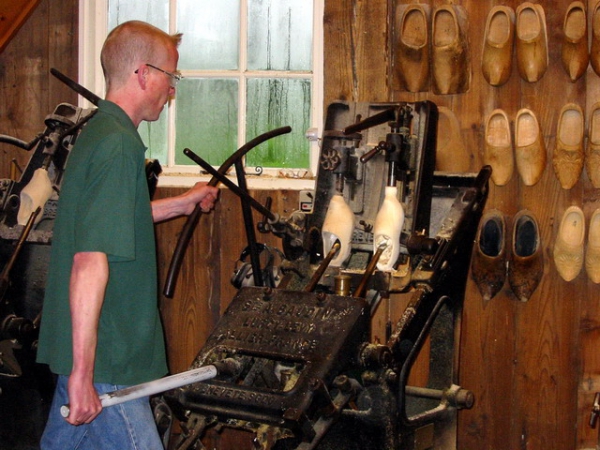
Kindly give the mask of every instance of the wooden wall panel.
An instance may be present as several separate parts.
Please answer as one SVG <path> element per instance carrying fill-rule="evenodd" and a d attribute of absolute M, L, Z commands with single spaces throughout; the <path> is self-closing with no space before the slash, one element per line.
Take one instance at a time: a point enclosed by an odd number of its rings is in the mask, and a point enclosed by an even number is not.
<path fill-rule="evenodd" d="M 54 2 L 47 0 L 41 0 L 38 6 L 5 48 L 0 55 L 0 134 L 9 135 L 28 142 L 44 129 L 44 118 L 53 112 L 58 103 L 65 102 L 76 104 L 78 95 L 50 75 L 50 68 L 55 67 L 76 80 L 78 63 L 77 44 L 78 0 L 69 0 Z M 16 159 L 21 166 L 25 166 L 30 156 L 26 151 L 0 143 L 0 174 L 8 178 L 12 159 Z"/>
<path fill-rule="evenodd" d="M 0 3 L 0 53 L 15 34 L 33 11 L 39 2 L 39 0 L 2 0 Z"/>

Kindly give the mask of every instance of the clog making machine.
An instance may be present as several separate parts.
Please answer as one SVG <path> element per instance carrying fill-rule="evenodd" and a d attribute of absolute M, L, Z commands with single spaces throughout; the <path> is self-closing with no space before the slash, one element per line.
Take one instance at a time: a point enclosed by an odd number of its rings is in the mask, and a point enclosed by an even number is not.
<path fill-rule="evenodd" d="M 265 217 L 257 229 L 280 235 L 287 268 L 274 284 L 273 277 L 260 278 L 265 271 L 258 260 L 248 273 L 260 274 L 240 289 L 193 362 L 192 369 L 227 360 L 237 361 L 239 369 L 206 381 L 168 391 L 163 397 L 181 423 L 182 433 L 175 449 L 203 449 L 202 437 L 209 429 L 238 428 L 255 434 L 253 447 L 263 449 L 456 449 L 456 412 L 473 406 L 474 394 L 458 385 L 457 354 L 461 315 L 472 245 L 486 199 L 489 167 L 476 174 L 460 175 L 434 172 L 438 109 L 432 102 L 371 104 L 335 102 L 328 108 L 311 213 L 295 212 L 287 219 L 259 209 Z M 384 342 L 371 342 L 372 315 L 383 305 L 394 301 L 395 295 L 408 295 L 407 305 L 396 324 L 388 323 Z M 427 379 L 417 386 L 408 385 L 412 367 L 425 346 L 429 363 Z M 172 295 L 173 281 L 183 254 L 175 251 L 164 295 Z M 262 249 L 249 232 L 249 248 Z M 185 248 L 186 232 L 182 234 L 177 248 Z M 244 203 L 250 203 L 243 192 L 239 193 Z M 238 172 L 239 186 L 245 183 Z"/>
<path fill-rule="evenodd" d="M 262 135 L 241 148 L 216 171 L 187 148 L 186 154 L 213 175 L 211 184 L 223 183 L 241 197 L 248 245 L 244 251 L 249 263 L 231 278 L 238 291 L 190 366 L 190 370 L 226 364 L 228 368 L 206 380 L 169 389 L 154 401 L 162 419 L 177 420 L 179 432 L 169 446 L 179 450 L 208 448 L 204 440 L 211 432 L 232 429 L 252 436 L 252 449 L 455 449 L 458 410 L 473 407 L 474 394 L 458 385 L 458 354 L 461 316 L 472 246 L 488 192 L 489 167 L 476 174 L 453 174 L 434 171 L 438 112 L 434 103 L 424 102 L 370 103 L 335 102 L 328 106 L 311 209 L 300 208 L 285 218 L 249 197 L 241 163 L 243 155 L 264 141 L 290 131 L 287 127 Z M 0 346 L 11 351 L 0 353 L 0 379 L 19 377 L 23 372 L 13 352 L 26 346 L 34 353 L 42 286 L 26 286 L 43 276 L 16 279 L 12 268 L 26 244 L 51 244 L 51 224 L 64 167 L 77 134 L 94 112 L 62 103 L 46 121 L 46 130 L 28 144 L 4 136 L 2 140 L 34 152 L 19 180 L 2 180 L 0 187 L 0 234 L 6 260 L 3 277 Z M 198 208 L 189 218 L 179 238 L 165 285 L 164 296 L 173 297 L 180 266 L 200 213 Z M 256 230 L 281 237 L 281 267 L 265 269 L 261 256 L 266 247 L 258 241 Z M 399 301 L 403 308 L 396 321 L 388 317 L 383 336 L 373 339 L 374 316 Z M 98 98 L 59 73 L 53 73 L 93 103 Z M 153 162 L 148 165 L 149 188 L 153 189 L 160 166 Z M 410 376 L 416 361 L 427 360 L 424 377 Z M 42 185 L 43 200 L 28 197 L 27 186 Z M 47 261 L 45 250 L 32 269 L 41 273 Z M 224 175 L 233 167 L 238 180 L 235 184 Z M 263 219 L 255 224 L 252 209 L 258 210 Z M 27 299 L 36 291 L 34 306 Z"/>

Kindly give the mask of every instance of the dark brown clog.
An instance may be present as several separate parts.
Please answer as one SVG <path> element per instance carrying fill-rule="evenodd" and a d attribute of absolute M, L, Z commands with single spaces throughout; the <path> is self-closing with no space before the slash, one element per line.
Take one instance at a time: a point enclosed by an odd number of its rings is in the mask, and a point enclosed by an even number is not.
<path fill-rule="evenodd" d="M 484 213 L 479 224 L 474 249 L 471 268 L 472 276 L 484 300 L 489 302 L 502 288 L 506 278 L 506 225 L 505 218 L 502 212 L 493 209 Z"/>
<path fill-rule="evenodd" d="M 523 302 L 528 301 L 538 286 L 543 275 L 544 264 L 543 259 L 543 250 L 537 221 L 532 212 L 527 210 L 523 210 L 514 215 L 511 237 L 511 250 L 508 265 L 508 277 L 511 288 L 516 297 Z"/>

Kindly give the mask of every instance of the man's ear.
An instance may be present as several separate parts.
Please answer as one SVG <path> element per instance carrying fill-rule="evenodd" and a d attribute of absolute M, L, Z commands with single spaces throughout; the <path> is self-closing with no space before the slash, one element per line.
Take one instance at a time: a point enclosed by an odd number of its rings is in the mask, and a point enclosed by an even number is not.
<path fill-rule="evenodd" d="M 143 91 L 144 90 L 145 90 L 147 83 L 147 79 L 149 71 L 149 69 L 147 65 L 143 64 L 141 64 L 135 72 L 137 76 L 138 83 Z"/>

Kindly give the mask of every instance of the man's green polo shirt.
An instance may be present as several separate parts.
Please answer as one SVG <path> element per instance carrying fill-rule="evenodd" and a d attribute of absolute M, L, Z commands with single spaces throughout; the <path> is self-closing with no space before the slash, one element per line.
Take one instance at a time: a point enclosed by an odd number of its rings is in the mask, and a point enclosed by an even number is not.
<path fill-rule="evenodd" d="M 69 375 L 72 368 L 72 346 L 69 298 L 69 281 L 74 254 L 81 252 L 104 252 L 109 262 L 109 279 L 99 325 L 94 382 L 127 385 L 136 384 L 160 377 L 167 373 L 163 331 L 158 309 L 156 256 L 154 228 L 145 169 L 145 147 L 132 121 L 118 105 L 107 101 L 100 101 L 98 111 L 82 131 L 68 159 L 59 199 L 57 216 L 54 226 L 51 258 L 42 315 L 38 355 L 39 362 L 48 364 L 54 373 Z"/>

